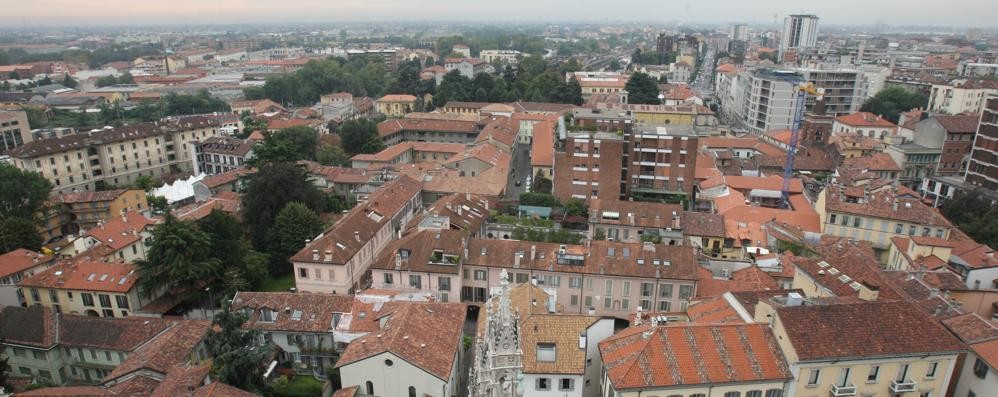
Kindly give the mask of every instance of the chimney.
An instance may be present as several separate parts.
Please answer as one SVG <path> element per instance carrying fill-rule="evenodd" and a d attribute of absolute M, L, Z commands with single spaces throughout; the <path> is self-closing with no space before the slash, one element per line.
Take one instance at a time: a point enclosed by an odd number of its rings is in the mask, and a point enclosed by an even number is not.
<path fill-rule="evenodd" d="M 398 271 L 401 270 L 401 261 L 402 263 L 401 254 L 398 252 L 396 252 L 395 259 L 395 265 L 394 270 Z"/>
<path fill-rule="evenodd" d="M 588 315 L 592 316 L 596 314 L 595 307 L 590 306 L 589 308 L 588 306 L 587 313 Z"/>
<path fill-rule="evenodd" d="M 801 306 L 803 302 L 803 297 L 800 293 L 794 292 L 790 292 L 787 296 L 785 306 L 790 307 Z"/>
<path fill-rule="evenodd" d="M 533 261 L 536 259 L 536 245 L 531 245 L 530 252 L 530 260 Z"/>
<path fill-rule="evenodd" d="M 642 308 L 639 304 L 636 309 L 635 317 L 634 318 L 632 324 L 634 326 L 640 326 L 642 323 Z"/>
<path fill-rule="evenodd" d="M 361 242 L 361 237 L 360 239 L 359 231 L 354 231 L 354 235 L 355 239 L 357 242 Z"/>
<path fill-rule="evenodd" d="M 514 269 L 518 269 L 520 268 L 521 256 L 522 255 L 516 254 L 514 256 L 514 263 L 513 267 Z"/>

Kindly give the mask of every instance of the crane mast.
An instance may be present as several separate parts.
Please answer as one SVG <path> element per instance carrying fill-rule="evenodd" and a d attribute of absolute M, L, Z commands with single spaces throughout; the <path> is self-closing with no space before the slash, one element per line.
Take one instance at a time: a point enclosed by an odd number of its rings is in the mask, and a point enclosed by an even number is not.
<path fill-rule="evenodd" d="M 821 101 L 824 89 L 815 88 L 812 83 L 801 83 L 796 86 L 795 111 L 791 131 L 790 139 L 784 173 L 781 193 L 782 207 L 788 209 L 790 208 L 789 195 L 790 182 L 793 175 L 795 158 L 799 139 L 801 123 L 804 115 L 805 107 L 805 100 L 808 95 L 814 95 Z"/>

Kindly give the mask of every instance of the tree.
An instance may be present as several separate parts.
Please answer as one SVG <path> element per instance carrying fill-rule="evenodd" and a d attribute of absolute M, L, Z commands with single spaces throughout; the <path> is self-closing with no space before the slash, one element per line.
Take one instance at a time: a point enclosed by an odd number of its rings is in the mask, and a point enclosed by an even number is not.
<path fill-rule="evenodd" d="M 65 76 L 64 74 L 64 79 L 62 81 L 62 85 L 67 87 L 70 88 L 74 88 L 78 85 L 77 81 L 70 76 L 70 75 L 66 74 Z"/>
<path fill-rule="evenodd" d="M 530 192 L 524 192 L 526 193 L 521 193 L 519 197 L 521 205 L 548 207 L 556 207 L 560 204 L 557 198 L 548 193 Z"/>
<path fill-rule="evenodd" d="M 199 290 L 201 287 L 212 284 L 222 277 L 221 263 L 213 256 L 210 236 L 196 227 L 193 223 L 179 220 L 167 212 L 164 222 L 153 230 L 146 259 L 136 261 L 140 293 L 145 297 L 152 297 L 162 291 L 181 291 L 188 293 Z"/>
<path fill-rule="evenodd" d="M 300 160 L 311 160 L 315 158 L 315 148 L 317 140 L 317 132 L 309 126 L 299 126 L 289 128 L 267 135 L 262 143 L 254 147 L 254 154 L 250 165 L 258 165 L 265 162 L 294 162 Z"/>
<path fill-rule="evenodd" d="M 166 198 L 162 196 L 147 195 L 147 202 L 154 212 L 163 213 L 167 211 L 168 207 L 168 202 Z"/>
<path fill-rule="evenodd" d="M 871 112 L 879 115 L 892 122 L 897 123 L 901 112 L 905 112 L 918 107 L 925 107 L 927 104 L 927 97 L 916 93 L 911 93 L 900 87 L 888 87 L 883 89 L 871 98 L 862 106 L 861 111 Z"/>
<path fill-rule="evenodd" d="M 151 176 L 147 175 L 140 175 L 135 179 L 134 186 L 137 188 L 147 192 L 162 185 L 161 183 Z"/>
<path fill-rule="evenodd" d="M 577 198 L 571 198 L 564 203 L 564 207 L 566 215 L 577 216 L 588 216 L 588 207 L 584 200 Z"/>
<path fill-rule="evenodd" d="M 350 167 L 350 156 L 339 146 L 326 144 L 321 146 L 316 153 L 316 161 L 324 165 L 346 167 Z"/>
<path fill-rule="evenodd" d="M 538 171 L 532 180 L 532 186 L 531 188 L 533 192 L 550 194 L 553 188 L 553 184 L 551 180 L 545 177 L 542 171 L 538 169 Z"/>
<path fill-rule="evenodd" d="M 22 248 L 33 250 L 39 250 L 44 242 L 42 236 L 38 233 L 36 224 L 32 219 L 16 216 L 9 216 L 4 218 L 0 218 L 0 252 L 9 252 L 15 249 Z"/>
<path fill-rule="evenodd" d="M 993 203 L 990 199 L 977 190 L 964 191 L 960 190 L 950 199 L 944 202 L 940 209 L 942 214 L 949 220 L 955 224 L 964 232 L 973 239 L 994 249 L 998 249 L 998 204 Z"/>
<path fill-rule="evenodd" d="M 645 73 L 637 72 L 630 77 L 624 88 L 628 91 L 628 103 L 635 104 L 660 104 L 661 102 L 658 97 L 660 93 L 658 88 L 657 81 Z"/>
<path fill-rule="evenodd" d="M 5 354 L 5 350 L 0 352 L 0 389 L 5 389 L 9 388 L 7 380 L 10 373 L 11 368 L 8 363 L 10 358 Z M 0 337 L 0 346 L 5 346 L 5 340 L 1 334 Z"/>
<path fill-rule="evenodd" d="M 324 204 L 323 195 L 306 177 L 304 170 L 292 163 L 282 162 L 264 163 L 250 180 L 246 191 L 242 197 L 242 218 L 250 233 L 250 240 L 255 248 L 262 251 L 269 247 L 268 242 L 269 231 L 278 213 L 290 202 L 299 202 L 304 204 L 310 209 L 317 212 L 323 208 Z"/>
<path fill-rule="evenodd" d="M 471 80 L 459 73 L 461 72 L 455 69 L 444 75 L 434 97 L 433 102 L 436 107 L 443 107 L 449 101 L 469 101 L 474 92 Z"/>
<path fill-rule="evenodd" d="M 612 59 L 609 63 L 607 68 L 611 71 L 616 71 L 621 69 L 621 65 L 618 59 Z"/>
<path fill-rule="evenodd" d="M 222 309 L 214 318 L 212 325 L 208 330 L 205 336 L 205 345 L 210 355 L 214 357 L 212 361 L 212 370 L 220 381 L 246 391 L 263 394 L 269 394 L 269 387 L 263 378 L 264 364 L 270 357 L 274 347 L 267 341 L 261 346 L 257 346 L 260 339 L 260 331 L 253 328 L 244 329 L 242 325 L 246 322 L 246 315 L 238 311 L 231 311 L 228 303 L 223 300 Z"/>
<path fill-rule="evenodd" d="M 348 154 L 371 153 L 376 153 L 371 151 L 371 147 L 364 148 L 374 139 L 380 139 L 378 135 L 377 125 L 374 121 L 367 119 L 354 119 L 345 121 L 340 129 L 339 133 L 342 139 L 343 148 Z"/>
<path fill-rule="evenodd" d="M 287 260 L 305 246 L 305 240 L 313 238 L 323 230 L 322 222 L 317 214 L 303 204 L 291 201 L 278 214 L 269 232 L 269 238 L 270 246 L 268 251 L 271 261 L 271 274 L 284 274 L 289 269 Z"/>
<path fill-rule="evenodd" d="M 255 86 L 253 87 L 248 87 L 243 89 L 243 95 L 246 100 L 257 100 L 266 98 L 266 93 L 263 87 Z"/>
<path fill-rule="evenodd" d="M 35 215 L 48 199 L 53 185 L 38 173 L 23 171 L 7 163 L 0 163 L 0 218 L 15 216 L 27 219 L 34 219 Z"/>
<path fill-rule="evenodd" d="M 253 250 L 245 235 L 242 225 L 232 216 L 220 210 L 214 210 L 206 216 L 195 222 L 197 227 L 208 235 L 211 247 L 210 251 L 213 258 L 217 259 L 225 271 L 223 287 L 229 294 L 239 290 L 247 290 L 258 286 L 267 276 L 266 256 Z"/>

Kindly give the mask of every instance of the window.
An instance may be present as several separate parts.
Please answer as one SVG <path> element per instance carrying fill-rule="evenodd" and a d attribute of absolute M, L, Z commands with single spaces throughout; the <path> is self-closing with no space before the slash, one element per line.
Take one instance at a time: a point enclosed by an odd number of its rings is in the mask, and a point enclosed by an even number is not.
<path fill-rule="evenodd" d="M 556 362 L 556 351 L 555 344 L 551 343 L 537 343 L 537 349 L 536 360 L 540 362 Z"/>
<path fill-rule="evenodd" d="M 19 367 L 19 370 L 21 374 L 26 375 L 30 375 L 32 374 L 30 368 L 26 367 Z"/>
<path fill-rule="evenodd" d="M 106 362 L 107 361 L 111 361 L 112 360 L 111 355 L 112 354 L 108 351 L 104 351 L 105 355 Z"/>
<path fill-rule="evenodd" d="M 925 378 L 930 379 L 935 377 L 936 375 L 937 368 L 939 363 L 937 362 L 930 362 L 928 368 Z"/>
<path fill-rule="evenodd" d="M 415 288 L 421 288 L 421 276 L 419 275 L 410 275 L 409 278 L 409 286 Z"/>
<path fill-rule="evenodd" d="M 32 351 L 33 357 L 36 360 L 40 360 L 44 361 L 46 359 L 44 353 L 39 351 Z"/>
<path fill-rule="evenodd" d="M 570 305 L 573 306 L 578 306 L 578 295 L 571 295 L 570 298 Z"/>
<path fill-rule="evenodd" d="M 307 279 L 308 277 L 308 273 L 307 268 L 306 268 L 303 267 L 298 269 L 299 275 L 300 278 Z"/>
<path fill-rule="evenodd" d="M 538 378 L 536 382 L 536 390 L 543 391 L 545 391 L 550 390 L 550 379 L 548 378 Z"/>
<path fill-rule="evenodd" d="M 612 295 L 613 285 L 613 281 L 611 280 L 606 280 L 605 283 L 605 287 L 604 294 L 608 296 Z"/>
<path fill-rule="evenodd" d="M 973 371 L 976 376 L 981 379 L 985 379 L 989 369 L 988 365 L 984 361 L 979 358 L 977 358 L 974 364 Z"/>
<path fill-rule="evenodd" d="M 857 216 L 853 218 L 853 227 L 857 228 L 860 227 L 862 218 L 861 218 Z"/>
<path fill-rule="evenodd" d="M 370 381 L 366 381 L 366 383 L 365 383 L 367 395 L 374 395 L 374 387 L 372 382 Z"/>
<path fill-rule="evenodd" d="M 384 284 L 393 284 L 393 274 L 389 273 L 385 273 L 383 279 L 384 277 Z"/>
<path fill-rule="evenodd" d="M 118 308 L 123 309 L 129 309 L 129 304 L 127 296 L 123 295 L 116 295 L 115 297 Z"/>
<path fill-rule="evenodd" d="M 783 390 L 779 389 L 770 389 L 766 391 L 765 397 L 782 397 L 783 395 Z"/>
<path fill-rule="evenodd" d="M 818 383 L 820 375 L 820 370 L 818 369 L 812 369 L 810 372 L 807 385 L 810 386 L 816 386 Z"/>
<path fill-rule="evenodd" d="M 408 397 L 416 397 L 416 390 L 414 386 L 409 386 L 408 389 Z"/>
<path fill-rule="evenodd" d="M 837 219 L 837 214 L 831 214 L 829 218 L 829 223 L 831 224 L 835 224 Z"/>
<path fill-rule="evenodd" d="M 569 284 L 570 288 L 581 288 L 582 281 L 581 277 L 570 277 L 569 280 Z"/>
<path fill-rule="evenodd" d="M 673 286 L 672 284 L 661 284 L 659 288 L 660 294 L 659 294 L 661 298 L 672 298 L 672 294 Z"/>
<path fill-rule="evenodd" d="M 734 391 L 730 392 L 726 392 L 724 395 L 724 397 L 740 397 L 740 392 Z"/>
<path fill-rule="evenodd" d="M 486 280 L 486 276 L 487 274 L 485 270 L 474 270 L 474 280 L 477 280 L 482 281 Z"/>
<path fill-rule="evenodd" d="M 569 391 L 574 390 L 574 380 L 570 378 L 561 378 L 559 382 L 559 390 L 562 391 Z"/>
<path fill-rule="evenodd" d="M 679 297 L 681 299 L 688 299 L 692 294 L 693 286 L 691 285 L 682 285 L 680 286 Z"/>
<path fill-rule="evenodd" d="M 849 367 L 844 367 L 840 369 L 839 379 L 836 384 L 841 387 L 849 386 L 848 385 L 851 368 Z"/>
<path fill-rule="evenodd" d="M 760 390 L 753 390 L 755 391 L 750 391 L 746 392 L 745 397 L 762 397 L 762 391 Z"/>
<path fill-rule="evenodd" d="M 667 301 L 659 301 L 658 304 L 658 310 L 662 312 L 667 312 L 671 311 L 671 302 Z"/>
<path fill-rule="evenodd" d="M 874 383 L 877 381 L 879 374 L 879 366 L 875 365 L 870 367 L 870 371 L 868 375 L 867 382 L 870 383 Z"/>
<path fill-rule="evenodd" d="M 654 291 L 654 285 L 651 283 L 641 283 L 641 287 L 640 293 L 642 297 L 651 297 Z"/>
<path fill-rule="evenodd" d="M 899 382 L 903 382 L 907 380 L 907 373 L 909 369 L 909 364 L 902 364 L 899 368 L 896 380 Z"/>
<path fill-rule="evenodd" d="M 849 221 L 850 217 L 847 215 L 843 215 L 841 221 L 841 225 L 846 226 L 848 226 Z"/>
<path fill-rule="evenodd" d="M 109 308 L 111 307 L 111 303 L 110 296 L 105 294 L 99 294 L 98 296 L 100 301 L 101 307 L 105 308 Z"/>
<path fill-rule="evenodd" d="M 451 289 L 450 278 L 448 277 L 439 277 L 438 280 L 438 287 L 440 291 L 450 291 Z"/>
<path fill-rule="evenodd" d="M 273 322 L 274 320 L 274 312 L 268 308 L 262 308 L 260 314 L 260 321 L 267 322 Z"/>
<path fill-rule="evenodd" d="M 896 224 L 895 230 L 895 234 L 899 234 L 903 233 L 903 225 L 899 223 L 900 224 Z"/>

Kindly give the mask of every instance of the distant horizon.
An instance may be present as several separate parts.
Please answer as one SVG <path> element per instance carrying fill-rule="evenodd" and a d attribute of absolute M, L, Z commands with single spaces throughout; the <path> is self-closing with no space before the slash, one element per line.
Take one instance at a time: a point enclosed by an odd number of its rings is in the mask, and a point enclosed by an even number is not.
<path fill-rule="evenodd" d="M 692 0 L 629 0 L 612 4 L 583 0 L 571 1 L 545 1 L 509 0 L 500 7 L 490 4 L 449 0 L 423 0 L 418 2 L 397 0 L 366 1 L 362 0 L 148 0 L 138 3 L 121 0 L 94 0 L 87 2 L 72 0 L 35 0 L 4 5 L 6 30 L 70 27 L 105 28 L 206 26 L 347 24 L 354 23 L 446 23 L 505 22 L 526 24 L 549 23 L 580 23 L 587 24 L 626 23 L 663 24 L 667 23 L 725 25 L 736 23 L 776 26 L 786 15 L 802 13 L 817 15 L 825 26 L 855 27 L 876 26 L 909 26 L 948 29 L 978 28 L 984 30 L 998 29 L 998 2 L 979 0 L 950 0 L 944 8 L 928 9 L 900 0 L 883 0 L 879 1 L 845 0 L 807 3 L 808 9 L 802 9 L 800 2 L 788 0 L 766 0 L 747 3 L 735 0 L 719 0 L 696 2 Z"/>

